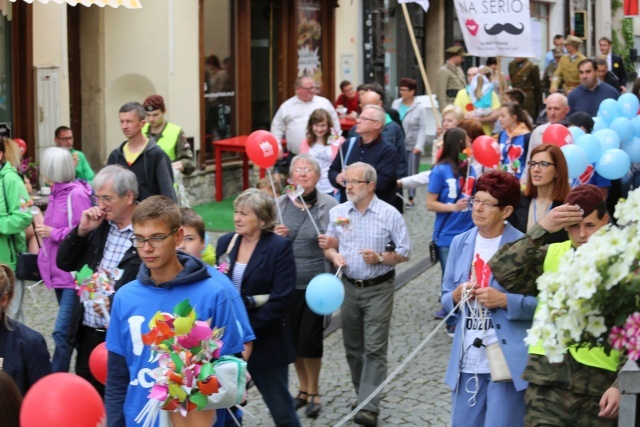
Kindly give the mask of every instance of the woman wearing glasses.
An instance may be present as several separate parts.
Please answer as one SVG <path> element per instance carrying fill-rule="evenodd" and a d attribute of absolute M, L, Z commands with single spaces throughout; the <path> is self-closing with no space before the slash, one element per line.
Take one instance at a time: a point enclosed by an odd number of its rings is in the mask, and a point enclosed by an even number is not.
<path fill-rule="evenodd" d="M 219 269 L 229 277 L 245 302 L 251 325 L 256 335 L 251 356 L 248 361 L 248 370 L 267 406 L 276 425 L 281 426 L 301 426 L 288 387 L 288 365 L 294 362 L 296 358 L 288 321 L 288 314 L 293 303 L 296 284 L 296 269 L 291 240 L 273 233 L 276 223 L 276 211 L 274 199 L 257 189 L 248 189 L 239 195 L 234 202 L 234 217 L 235 231 L 219 238 L 215 254 Z"/>
<path fill-rule="evenodd" d="M 567 164 L 561 149 L 552 144 L 542 144 L 532 151 L 531 159 L 528 163 L 527 184 L 516 210 L 509 218 L 509 222 L 516 228 L 524 233 L 528 232 L 533 226 L 546 216 L 550 210 L 562 204 L 570 189 Z M 547 233 L 545 243 L 548 244 L 565 242 L 568 238 L 567 232 L 563 229 L 554 233 Z"/>
<path fill-rule="evenodd" d="M 305 295 L 307 286 L 314 276 L 328 271 L 328 266 L 323 253 L 329 238 L 324 235 L 329 224 L 329 210 L 338 204 L 334 198 L 316 189 L 321 176 L 320 164 L 311 156 L 306 153 L 293 157 L 289 174 L 294 184 L 302 187 L 301 199 L 284 195 L 277 199 L 285 223 L 276 226 L 274 233 L 291 239 L 296 267 L 296 286 L 294 303 L 290 315 L 291 325 L 297 358 L 295 366 L 299 382 L 299 392 L 295 399 L 297 409 L 306 406 L 306 415 L 310 418 L 317 418 L 321 408 L 318 385 L 323 353 L 323 317 L 312 312 L 306 304 Z M 319 229 L 319 234 L 310 218 L 309 213 Z"/>
<path fill-rule="evenodd" d="M 38 267 L 45 286 L 50 289 L 54 289 L 59 308 L 53 334 L 55 349 L 52 361 L 52 372 L 68 372 L 75 341 L 74 312 L 80 303 L 76 293 L 74 277 L 69 273 L 58 268 L 56 264 L 56 258 L 60 245 L 67 235 L 80 221 L 83 211 L 92 206 L 91 199 L 92 189 L 86 181 L 75 180 L 75 166 L 70 151 L 57 147 L 51 147 L 44 151 L 41 162 L 41 172 L 45 180 L 52 187 L 48 205 L 44 215 L 44 223 L 35 227 L 36 234 L 42 239 L 42 247 L 38 255 Z"/>
<path fill-rule="evenodd" d="M 452 390 L 452 427 L 523 426 L 525 408 L 524 395 L 527 384 L 521 377 L 527 362 L 527 347 L 523 341 L 531 324 L 537 301 L 535 297 L 508 293 L 493 277 L 488 262 L 501 246 L 519 239 L 524 234 L 504 221 L 513 213 L 520 197 L 520 185 L 518 179 L 506 172 L 490 171 L 479 177 L 476 186 L 477 192 L 470 200 L 472 207 L 473 228 L 453 239 L 451 250 L 456 256 L 449 258 L 443 280 L 444 288 L 442 302 L 446 311 L 452 311 L 457 305 L 460 313 L 452 346 L 451 354 L 445 380 Z"/>

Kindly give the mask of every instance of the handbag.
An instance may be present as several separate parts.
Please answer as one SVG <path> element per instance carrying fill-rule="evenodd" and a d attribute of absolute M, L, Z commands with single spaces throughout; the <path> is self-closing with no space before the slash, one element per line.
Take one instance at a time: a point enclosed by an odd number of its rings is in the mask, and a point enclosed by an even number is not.
<path fill-rule="evenodd" d="M 495 342 L 485 347 L 488 360 L 491 378 L 495 382 L 508 382 L 513 380 L 503 352 L 498 342 Z"/>
<path fill-rule="evenodd" d="M 434 240 L 430 241 L 428 246 L 429 250 L 430 260 L 432 264 L 435 264 L 439 262 L 439 256 L 436 244 Z"/>

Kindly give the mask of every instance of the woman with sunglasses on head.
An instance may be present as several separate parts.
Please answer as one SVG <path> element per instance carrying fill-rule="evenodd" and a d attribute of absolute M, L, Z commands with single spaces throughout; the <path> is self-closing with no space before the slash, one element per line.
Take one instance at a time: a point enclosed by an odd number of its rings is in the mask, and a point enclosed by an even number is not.
<path fill-rule="evenodd" d="M 543 144 L 532 150 L 531 159 L 528 163 L 527 184 L 517 208 L 508 220 L 516 228 L 525 234 L 552 209 L 562 204 L 570 189 L 567 164 L 561 149 L 552 144 Z M 554 233 L 547 233 L 545 244 L 565 242 L 568 238 L 567 232 L 563 229 Z"/>

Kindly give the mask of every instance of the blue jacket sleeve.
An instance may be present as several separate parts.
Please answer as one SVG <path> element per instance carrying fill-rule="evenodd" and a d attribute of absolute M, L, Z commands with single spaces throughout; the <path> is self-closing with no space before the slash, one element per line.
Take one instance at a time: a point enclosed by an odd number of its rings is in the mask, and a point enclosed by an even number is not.
<path fill-rule="evenodd" d="M 506 293 L 507 299 L 507 303 L 506 318 L 509 320 L 532 320 L 537 306 L 537 298 L 525 295 Z"/>
<path fill-rule="evenodd" d="M 106 387 L 105 392 L 105 403 L 107 418 L 107 427 L 121 427 L 125 426 L 124 411 L 124 406 L 129 380 L 129 373 L 126 361 L 124 357 L 109 350 L 108 357 L 108 370 Z"/>
<path fill-rule="evenodd" d="M 455 304 L 452 297 L 452 294 L 459 284 L 455 280 L 455 268 L 456 256 L 452 255 L 459 253 L 459 239 L 455 237 L 450 247 L 450 256 L 448 257 L 442 283 L 443 293 L 441 300 L 444 309 L 447 313 L 454 309 Z"/>

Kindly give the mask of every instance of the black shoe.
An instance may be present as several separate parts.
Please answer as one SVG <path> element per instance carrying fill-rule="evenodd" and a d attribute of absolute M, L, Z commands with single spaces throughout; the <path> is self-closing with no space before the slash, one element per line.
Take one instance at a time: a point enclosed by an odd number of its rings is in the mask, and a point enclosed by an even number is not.
<path fill-rule="evenodd" d="M 308 395 L 306 391 L 304 391 L 300 390 L 298 394 L 294 399 L 296 410 L 301 408 L 307 405 L 307 398 L 306 398 Z M 306 396 L 303 399 L 302 395 Z"/>
<path fill-rule="evenodd" d="M 360 410 L 356 415 L 353 420 L 355 424 L 361 425 L 367 427 L 377 427 L 377 422 L 378 414 L 368 410 Z"/>
<path fill-rule="evenodd" d="M 308 418 L 310 418 L 314 419 L 318 417 L 319 412 L 320 412 L 322 407 L 321 403 L 313 401 L 315 400 L 313 399 L 319 396 L 316 394 L 309 394 L 308 396 L 310 399 L 307 406 L 306 411 L 305 411 Z"/>

